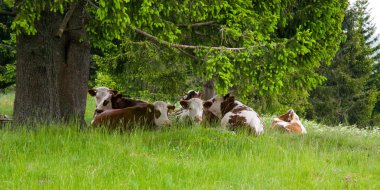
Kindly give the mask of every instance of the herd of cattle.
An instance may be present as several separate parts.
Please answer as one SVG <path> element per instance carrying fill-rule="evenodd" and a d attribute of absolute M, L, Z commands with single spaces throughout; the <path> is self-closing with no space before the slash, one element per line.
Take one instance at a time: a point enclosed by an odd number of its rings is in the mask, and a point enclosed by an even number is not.
<path fill-rule="evenodd" d="M 235 97 L 228 94 L 224 96 L 216 96 L 208 100 L 201 100 L 201 93 L 192 90 L 182 97 L 180 101 L 181 108 L 176 110 L 174 106 L 166 103 L 162 101 L 158 101 L 151 103 L 144 101 L 124 97 L 119 93 L 106 87 L 99 87 L 95 89 L 89 89 L 88 93 L 96 98 L 96 107 L 91 125 L 95 127 L 103 126 L 109 129 L 126 129 L 137 124 L 150 127 L 158 126 L 156 127 L 168 126 L 172 123 L 170 119 L 178 119 L 179 122 L 184 121 L 189 121 L 198 125 L 203 122 L 204 123 L 220 122 L 221 126 L 231 130 L 235 130 L 240 127 L 248 127 L 254 134 L 259 135 L 263 133 L 265 127 L 263 122 L 259 115 L 251 108 L 236 100 Z M 298 116 L 291 108 L 288 112 L 273 119 L 270 128 L 286 132 L 297 133 L 306 133 L 306 130 L 300 121 Z"/>

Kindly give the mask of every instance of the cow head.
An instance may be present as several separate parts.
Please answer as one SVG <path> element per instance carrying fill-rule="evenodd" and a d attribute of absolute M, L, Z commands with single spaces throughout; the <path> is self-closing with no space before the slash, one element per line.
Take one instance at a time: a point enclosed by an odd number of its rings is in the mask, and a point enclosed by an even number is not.
<path fill-rule="evenodd" d="M 100 104 L 103 100 L 106 97 L 111 93 L 117 94 L 116 93 L 118 92 L 116 91 L 108 89 L 110 88 L 104 87 L 99 87 L 95 89 L 89 89 L 88 92 L 91 96 L 95 96 L 96 100 L 96 106 Z"/>
<path fill-rule="evenodd" d="M 175 108 L 175 106 L 166 104 L 166 103 L 161 101 L 157 101 L 153 103 L 154 117 L 154 124 L 157 126 L 162 127 L 160 126 L 170 125 L 171 123 L 171 122 L 168 117 L 168 113 L 169 111 L 173 111 Z"/>
<path fill-rule="evenodd" d="M 188 115 L 187 116 L 193 121 L 194 121 L 199 124 L 202 120 L 203 110 L 203 102 L 201 99 L 197 98 L 192 98 L 189 100 L 181 100 L 180 103 L 182 107 L 188 111 Z"/>
<path fill-rule="evenodd" d="M 191 90 L 187 92 L 186 95 L 185 95 L 180 99 L 183 100 L 190 100 L 192 98 L 201 98 L 202 93 L 201 93 L 198 91 Z"/>
<path fill-rule="evenodd" d="M 288 112 L 282 115 L 278 116 L 279 119 L 286 122 L 297 121 L 299 121 L 299 117 L 298 116 L 293 109 L 290 109 Z"/>
<path fill-rule="evenodd" d="M 111 98 L 118 92 L 116 91 L 108 89 L 110 88 L 104 87 L 99 87 L 95 89 L 89 89 L 88 92 L 91 96 L 95 96 L 96 100 L 96 104 L 95 115 L 102 112 L 106 110 L 112 109 L 112 105 Z"/>
<path fill-rule="evenodd" d="M 226 95 L 222 97 L 218 96 L 216 96 L 203 103 L 204 108 L 206 109 L 216 116 L 220 119 L 221 119 L 223 115 L 222 111 L 221 104 L 230 97 L 230 94 L 226 94 Z"/>

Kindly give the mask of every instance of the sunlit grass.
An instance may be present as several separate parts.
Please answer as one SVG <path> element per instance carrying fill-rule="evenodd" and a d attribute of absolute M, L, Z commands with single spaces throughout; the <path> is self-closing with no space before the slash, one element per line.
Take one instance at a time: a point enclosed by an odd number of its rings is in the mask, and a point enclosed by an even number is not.
<path fill-rule="evenodd" d="M 124 133 L 106 132 L 99 129 L 80 129 L 74 124 L 41 125 L 35 129 L 25 126 L 10 126 L 0 129 L 0 189 L 380 189 L 380 135 L 378 130 L 359 130 L 348 127 L 339 127 L 331 128 L 313 122 L 303 121 L 308 131 L 307 135 L 284 134 L 267 130 L 262 136 L 256 137 L 243 132 L 233 133 L 220 129 L 218 125 L 208 128 L 177 124 L 168 129 L 145 131 L 138 130 Z M 264 117 L 265 124 L 269 124 L 271 117 Z M 88 108 L 90 115 L 85 117 L 91 118 L 93 109 Z"/>
<path fill-rule="evenodd" d="M 12 115 L 13 113 L 13 105 L 14 97 L 14 93 L 7 93 L 5 94 L 0 92 L 0 114 Z"/>

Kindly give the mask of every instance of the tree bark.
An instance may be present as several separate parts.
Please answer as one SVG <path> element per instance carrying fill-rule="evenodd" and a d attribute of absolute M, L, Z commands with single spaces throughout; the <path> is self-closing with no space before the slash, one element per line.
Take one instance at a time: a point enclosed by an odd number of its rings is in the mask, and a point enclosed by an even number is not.
<path fill-rule="evenodd" d="M 202 99 L 207 100 L 215 96 L 216 94 L 215 83 L 215 79 L 211 79 L 207 81 L 204 84 L 204 91 Z"/>
<path fill-rule="evenodd" d="M 85 31 L 85 26 L 87 19 L 84 9 L 84 1 L 77 5 L 66 27 L 71 28 L 81 26 L 79 30 L 73 30 L 64 32 L 61 38 L 54 37 L 62 22 L 64 16 L 58 13 L 46 12 L 42 12 L 40 20 L 36 23 L 37 34 L 32 36 L 22 34 L 17 37 L 16 90 L 14 109 L 14 118 L 16 122 L 55 121 L 68 121 L 72 119 L 83 122 L 86 104 L 86 96 L 90 58 L 90 46 L 86 38 Z"/>

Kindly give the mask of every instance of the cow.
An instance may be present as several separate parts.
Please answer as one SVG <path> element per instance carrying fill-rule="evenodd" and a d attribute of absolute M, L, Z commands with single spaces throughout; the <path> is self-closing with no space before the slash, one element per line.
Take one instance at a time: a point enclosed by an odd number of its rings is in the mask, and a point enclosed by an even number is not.
<path fill-rule="evenodd" d="M 113 109 L 120 109 L 124 108 L 131 107 L 142 104 L 146 104 L 149 102 L 127 98 L 122 96 L 122 94 L 109 93 L 108 95 L 104 96 L 101 102 L 96 106 L 96 111 L 95 109 L 96 114 L 102 113 L 103 111 Z"/>
<path fill-rule="evenodd" d="M 298 133 L 305 134 L 307 133 L 306 129 L 302 124 L 298 116 L 293 109 L 290 109 L 288 112 L 273 119 L 271 124 L 270 129 L 273 129 L 291 133 Z"/>
<path fill-rule="evenodd" d="M 192 98 L 201 98 L 202 95 L 203 94 L 198 91 L 190 90 L 185 94 L 187 95 L 185 95 L 180 99 L 183 100 L 190 100 Z"/>
<path fill-rule="evenodd" d="M 104 87 L 99 87 L 95 89 L 92 89 L 94 88 L 88 90 L 88 92 L 91 96 L 95 96 L 96 100 L 96 106 L 97 106 L 105 100 L 103 99 L 109 97 L 110 94 L 117 94 L 117 91 L 113 90 L 108 89 L 110 88 Z"/>
<path fill-rule="evenodd" d="M 120 129 L 124 130 L 137 124 L 144 125 L 151 127 L 156 126 L 158 127 L 167 126 L 171 124 L 170 120 L 168 118 L 168 111 L 174 110 L 174 106 L 166 104 L 166 103 L 161 101 L 157 101 L 152 104 L 142 104 L 122 109 L 115 109 L 107 110 L 97 115 L 94 119 L 92 123 L 93 127 L 103 126 L 108 129 Z"/>
<path fill-rule="evenodd" d="M 192 98 L 188 100 L 181 100 L 180 103 L 183 109 L 181 111 L 178 116 L 180 121 L 182 121 L 189 117 L 190 121 L 194 121 L 196 124 L 200 124 L 202 120 L 203 112 L 203 101 L 199 98 Z"/>
<path fill-rule="evenodd" d="M 199 125 L 202 121 L 207 124 L 216 120 L 218 120 L 216 116 L 215 116 L 210 112 L 206 110 L 203 109 L 203 105 L 204 101 L 201 99 L 202 93 L 198 92 L 200 91 L 189 90 L 186 95 L 183 96 L 180 101 L 181 108 L 175 112 L 175 116 L 181 121 L 183 121 L 186 119 L 190 119 L 190 121 L 194 122 Z"/>
<path fill-rule="evenodd" d="M 231 130 L 235 130 L 242 126 L 248 126 L 252 132 L 254 132 L 257 136 L 263 133 L 265 127 L 259 115 L 251 108 L 236 100 L 234 96 L 230 96 L 230 94 L 228 94 L 223 97 L 215 97 L 208 101 L 204 103 L 204 107 L 211 112 L 216 116 L 221 119 L 221 123 L 222 127 L 225 127 Z"/>

